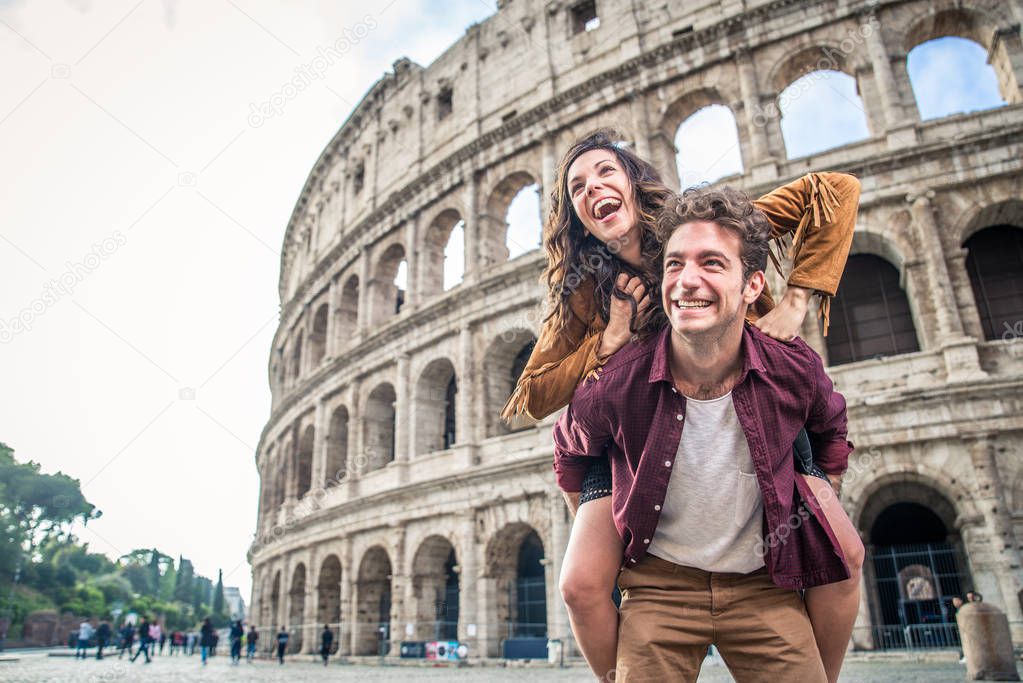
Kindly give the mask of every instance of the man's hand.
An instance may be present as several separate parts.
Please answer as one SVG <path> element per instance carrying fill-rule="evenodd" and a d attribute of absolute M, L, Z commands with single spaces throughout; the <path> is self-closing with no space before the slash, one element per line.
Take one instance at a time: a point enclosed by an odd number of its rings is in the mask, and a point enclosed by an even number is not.
<path fill-rule="evenodd" d="M 567 505 L 574 520 L 580 503 L 580 492 L 562 492 Z"/>
<path fill-rule="evenodd" d="M 753 323 L 757 328 L 770 337 L 784 341 L 790 341 L 797 335 L 804 320 L 809 306 L 809 300 L 815 290 L 790 285 L 787 289 L 785 294 L 774 309 Z"/>

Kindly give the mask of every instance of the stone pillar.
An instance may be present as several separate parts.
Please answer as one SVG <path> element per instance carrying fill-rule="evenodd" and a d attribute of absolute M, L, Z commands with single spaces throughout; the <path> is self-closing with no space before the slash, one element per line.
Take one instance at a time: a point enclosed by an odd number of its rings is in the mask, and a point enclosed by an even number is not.
<path fill-rule="evenodd" d="M 314 439 L 311 469 L 311 482 L 310 493 L 322 492 L 326 481 L 327 450 L 329 446 L 327 423 L 328 419 L 326 402 L 322 400 L 318 400 L 315 407 L 314 424 Z"/>
<path fill-rule="evenodd" d="M 357 612 L 354 597 L 354 582 L 355 578 L 352 554 L 352 543 L 350 538 L 345 538 L 344 547 L 340 558 L 342 566 L 340 592 L 340 611 L 342 623 L 339 629 L 338 638 L 338 655 L 343 656 L 349 656 L 354 652 L 353 641 L 355 632 L 356 616 Z"/>
<path fill-rule="evenodd" d="M 556 182 L 557 164 L 556 135 L 548 134 L 543 137 L 542 142 L 541 195 L 541 221 L 545 220 L 551 208 L 550 196 L 554 189 Z"/>
<path fill-rule="evenodd" d="M 476 392 L 475 381 L 473 345 L 473 331 L 467 324 L 459 331 L 459 349 L 458 353 L 456 411 L 456 441 L 459 445 L 475 443 L 477 440 L 473 432 L 476 426 L 472 418 L 473 406 L 483 397 Z"/>
<path fill-rule="evenodd" d="M 478 595 L 480 580 L 480 575 L 477 557 L 477 546 L 475 536 L 475 511 L 471 508 L 461 517 L 460 526 L 461 546 L 457 551 L 460 587 L 459 596 L 459 617 L 458 632 L 459 640 L 467 645 L 470 657 L 481 657 L 485 655 L 479 648 L 479 626 L 481 619 L 478 609 Z"/>
<path fill-rule="evenodd" d="M 889 55 L 885 46 L 882 35 L 881 25 L 876 16 L 876 12 L 871 10 L 867 17 L 864 32 L 875 83 L 883 115 L 886 131 L 898 125 L 902 120 L 901 103 L 897 86 Z"/>
<path fill-rule="evenodd" d="M 472 285 L 480 276 L 480 264 L 481 260 L 480 245 L 483 232 L 481 222 L 480 197 L 479 199 L 480 189 L 479 179 L 477 173 L 472 173 L 470 180 L 466 189 L 468 193 L 468 215 L 464 217 L 464 269 L 462 285 Z"/>
<path fill-rule="evenodd" d="M 967 680 L 1019 681 L 1010 630 L 1006 615 L 996 608 L 984 602 L 974 602 L 963 605 L 957 612 L 956 619 L 967 664 Z"/>
<path fill-rule="evenodd" d="M 346 402 L 350 409 L 349 418 L 348 441 L 344 500 L 351 501 L 359 496 L 359 480 L 367 465 L 364 450 L 364 432 L 365 426 L 363 422 L 364 405 L 360 399 L 362 379 L 356 378 L 349 388 Z"/>
<path fill-rule="evenodd" d="M 367 330 L 371 329 L 371 319 L 376 316 L 377 312 L 371 310 L 372 291 L 371 274 L 371 252 L 368 245 L 361 249 L 359 256 L 359 288 L 358 292 L 357 333 L 360 341 L 367 334 Z"/>
<path fill-rule="evenodd" d="M 751 173 L 754 182 L 777 177 L 777 162 L 770 153 L 768 135 L 766 127 L 769 120 L 778 117 L 769 115 L 769 111 L 762 108 L 753 60 L 749 50 L 742 48 L 736 52 L 736 64 L 743 107 L 741 123 L 746 129 L 746 137 L 749 141 L 748 155 L 744 160 L 746 172 Z"/>
<path fill-rule="evenodd" d="M 330 281 L 328 297 L 328 318 L 325 343 L 325 362 L 332 360 L 337 355 L 339 344 L 339 323 L 338 319 L 340 314 L 339 297 L 340 287 L 338 283 L 338 277 L 334 276 Z"/>
<path fill-rule="evenodd" d="M 927 268 L 930 297 L 938 323 L 937 338 L 925 339 L 924 348 L 942 348 L 945 358 L 948 381 L 964 381 L 975 380 L 987 376 L 980 367 L 975 340 L 965 336 L 945 258 L 940 234 L 934 215 L 931 200 L 935 194 L 932 190 L 909 198 L 912 203 L 911 212 Z"/>
<path fill-rule="evenodd" d="M 567 608 L 560 595 L 559 582 L 562 565 L 569 539 L 571 526 L 568 516 L 568 508 L 559 490 L 558 491 L 550 493 L 548 501 L 550 514 L 552 546 L 548 555 L 551 560 L 551 583 L 554 600 L 548 603 L 549 638 L 561 639 L 567 649 L 569 642 L 574 640 L 569 621 Z M 574 646 L 567 651 L 571 652 L 575 650 Z"/>
<path fill-rule="evenodd" d="M 1008 104 L 1017 104 L 1023 101 L 1023 49 L 1020 32 L 1020 24 L 1000 27 L 995 31 L 988 57 L 988 61 L 994 68 L 999 84 L 1000 92 Z"/>
<path fill-rule="evenodd" d="M 400 654 L 400 641 L 406 637 L 406 623 L 411 623 L 415 621 L 414 613 L 410 612 L 413 603 L 407 594 L 411 580 L 406 562 L 406 527 L 399 525 L 395 525 L 390 535 L 394 542 L 395 556 L 392 566 L 391 587 L 392 602 L 391 609 L 390 646 L 389 656 L 397 658 Z"/>
<path fill-rule="evenodd" d="M 318 651 L 318 630 L 316 622 L 317 616 L 318 592 L 316 588 L 318 581 L 318 572 L 314 572 L 317 555 L 314 545 L 306 556 L 306 571 L 305 594 L 303 609 L 303 636 L 302 653 L 311 654 Z"/>
<path fill-rule="evenodd" d="M 628 95 L 629 108 L 635 134 L 635 151 L 638 156 L 648 161 L 651 157 L 650 150 L 649 135 L 652 129 L 647 111 L 645 98 L 641 91 L 633 90 Z"/>
<path fill-rule="evenodd" d="M 975 479 L 974 503 L 984 519 L 990 552 L 989 561 L 998 584 L 999 594 L 984 594 L 987 600 L 1005 611 L 1010 621 L 1014 642 L 1023 642 L 1023 614 L 1017 597 L 1021 588 L 1021 568 L 1020 555 L 1009 512 L 1010 508 L 1002 484 L 1003 478 L 999 471 L 992 437 L 989 433 L 965 436 L 964 441 L 969 453 Z"/>
<path fill-rule="evenodd" d="M 415 457 L 413 440 L 410 436 L 411 410 L 412 398 L 409 377 L 409 371 L 410 359 L 408 353 L 399 353 L 396 360 L 395 411 L 395 463 L 399 470 L 398 478 L 401 485 L 408 482 L 408 462 Z"/>

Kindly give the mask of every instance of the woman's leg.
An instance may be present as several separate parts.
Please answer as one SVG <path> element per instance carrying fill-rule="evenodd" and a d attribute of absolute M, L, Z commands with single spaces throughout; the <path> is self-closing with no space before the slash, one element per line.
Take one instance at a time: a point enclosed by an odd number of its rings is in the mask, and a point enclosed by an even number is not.
<path fill-rule="evenodd" d="M 861 571 L 864 558 L 864 547 L 858 533 L 846 514 L 829 483 L 818 477 L 807 475 L 799 475 L 804 476 L 818 502 L 842 549 L 851 575 L 847 580 L 808 589 L 805 593 L 805 605 L 810 619 L 829 683 L 837 682 L 859 608 Z"/>
<path fill-rule="evenodd" d="M 616 577 L 622 561 L 623 545 L 614 523 L 610 495 L 581 504 L 575 517 L 560 576 L 560 590 L 567 607 L 574 635 L 579 647 L 595 675 L 601 680 L 613 681 L 617 649 L 618 613 L 612 599 Z"/>

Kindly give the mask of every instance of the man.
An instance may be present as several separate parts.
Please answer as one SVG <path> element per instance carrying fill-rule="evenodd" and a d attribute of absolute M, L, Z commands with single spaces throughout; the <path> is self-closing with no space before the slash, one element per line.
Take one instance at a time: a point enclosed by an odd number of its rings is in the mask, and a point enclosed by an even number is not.
<path fill-rule="evenodd" d="M 77 647 L 75 655 L 76 660 L 80 656 L 83 660 L 86 658 L 86 651 L 88 647 L 90 639 L 95 631 L 88 620 L 84 620 L 79 627 L 77 635 Z"/>
<path fill-rule="evenodd" d="M 763 290 L 770 228 L 764 216 L 737 190 L 689 190 L 659 218 L 664 244 L 662 303 L 671 327 L 617 351 L 597 377 L 582 383 L 554 429 L 555 465 L 559 485 L 566 492 L 579 491 L 589 457 L 610 454 L 614 480 L 613 506 L 615 522 L 625 546 L 625 565 L 618 578 L 622 593 L 616 681 L 696 681 L 707 648 L 714 644 L 738 683 L 769 680 L 823 683 L 827 679 L 799 590 L 850 578 L 836 539 L 818 520 L 821 510 L 804 478 L 795 476 L 791 445 L 805 423 L 813 443 L 816 462 L 836 485 L 846 468 L 849 451 L 844 398 L 835 392 L 819 358 L 803 341 L 779 342 L 744 323 L 745 313 Z"/>
<path fill-rule="evenodd" d="M 280 664 L 283 665 L 285 662 L 285 654 L 289 637 L 288 633 L 285 626 L 282 626 L 276 637 L 277 643 L 277 656 Z"/>
<path fill-rule="evenodd" d="M 134 662 L 141 654 L 145 654 L 145 664 L 151 663 L 149 649 L 151 641 L 150 630 L 150 625 L 147 618 L 143 617 L 138 628 L 138 635 L 139 647 L 135 654 L 131 657 L 130 662 Z"/>
<path fill-rule="evenodd" d="M 328 661 L 331 651 L 334 636 L 328 625 L 325 624 L 321 633 L 321 643 L 320 652 L 324 666 L 328 666 Z"/>
<path fill-rule="evenodd" d="M 247 635 L 246 652 L 248 662 L 251 664 L 255 657 L 259 634 L 254 625 L 250 624 L 250 629 Z"/>
<path fill-rule="evenodd" d="M 103 659 L 103 650 L 107 645 L 112 634 L 111 628 L 108 622 L 104 621 L 100 623 L 100 624 L 96 632 L 97 642 L 97 653 L 96 657 L 99 661 Z"/>
<path fill-rule="evenodd" d="M 121 639 L 119 648 L 118 659 L 122 658 L 125 651 L 127 650 L 130 658 L 132 654 L 131 649 L 134 638 L 134 629 L 131 624 L 125 622 L 120 631 L 120 635 Z"/>
<path fill-rule="evenodd" d="M 230 634 L 231 648 L 230 653 L 232 665 L 238 665 L 241 659 L 242 639 L 245 633 L 241 620 L 234 620 L 231 625 Z"/>

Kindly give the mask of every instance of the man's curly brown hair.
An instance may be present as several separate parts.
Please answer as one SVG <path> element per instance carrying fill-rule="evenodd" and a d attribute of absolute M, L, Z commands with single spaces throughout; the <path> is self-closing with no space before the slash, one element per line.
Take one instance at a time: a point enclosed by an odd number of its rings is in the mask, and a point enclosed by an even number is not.
<path fill-rule="evenodd" d="M 764 213 L 755 206 L 747 194 L 728 186 L 717 188 L 700 187 L 688 189 L 667 201 L 656 217 L 656 230 L 662 244 L 666 244 L 677 228 L 686 223 L 696 221 L 709 221 L 737 234 L 741 241 L 740 251 L 743 281 L 747 280 L 754 272 L 766 270 L 769 252 L 769 241 L 772 236 L 772 227 Z"/>

